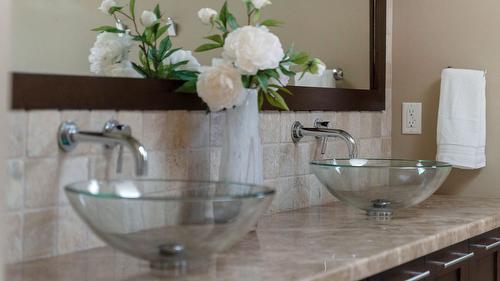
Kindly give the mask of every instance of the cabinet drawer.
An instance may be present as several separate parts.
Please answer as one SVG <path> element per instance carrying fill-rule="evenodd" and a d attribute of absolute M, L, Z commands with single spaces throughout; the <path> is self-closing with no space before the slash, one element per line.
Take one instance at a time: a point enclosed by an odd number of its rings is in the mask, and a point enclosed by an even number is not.
<path fill-rule="evenodd" d="M 389 270 L 378 275 L 367 279 L 369 281 L 413 281 L 428 280 L 430 273 L 426 267 L 424 258 L 419 259 L 400 266 L 396 268 Z"/>
<path fill-rule="evenodd" d="M 469 246 L 470 250 L 474 252 L 476 257 L 480 257 L 484 255 L 488 255 L 495 251 L 500 249 L 500 230 L 494 230 L 478 236 L 473 238 L 469 242 Z"/>
<path fill-rule="evenodd" d="M 500 249 L 500 234 L 498 230 L 494 230 L 469 240 L 469 249 L 475 253 L 475 257 L 471 260 L 470 264 L 469 281 L 500 281 L 500 274 L 499 270 L 500 266 L 500 257 L 499 253 Z"/>
<path fill-rule="evenodd" d="M 454 245 L 429 255 L 425 258 L 425 262 L 431 273 L 431 278 L 434 280 L 467 280 L 468 277 L 469 263 L 474 256 L 474 252 L 469 251 L 468 241 L 464 241 L 464 242 Z"/>

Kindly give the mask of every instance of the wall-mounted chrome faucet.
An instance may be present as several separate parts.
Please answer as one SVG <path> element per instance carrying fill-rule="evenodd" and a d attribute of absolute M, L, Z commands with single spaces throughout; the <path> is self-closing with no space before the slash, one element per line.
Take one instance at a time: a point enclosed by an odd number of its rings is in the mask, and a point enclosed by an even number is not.
<path fill-rule="evenodd" d="M 131 129 L 128 125 L 124 125 L 114 120 L 106 122 L 102 132 L 88 132 L 80 131 L 77 125 L 73 122 L 64 122 L 60 125 L 58 133 L 58 142 L 59 146 L 63 151 L 68 152 L 72 151 L 81 142 L 89 142 L 103 144 L 106 148 L 113 149 L 117 146 L 119 146 L 119 154 L 117 168 L 117 172 L 121 172 L 123 163 L 123 148 L 124 146 L 130 149 L 134 157 L 136 175 L 140 176 L 147 175 L 148 169 L 148 155 L 146 150 L 142 144 L 132 136 Z"/>
<path fill-rule="evenodd" d="M 349 155 L 350 158 L 353 159 L 357 158 L 358 151 L 356 142 L 352 135 L 345 131 L 344 130 L 328 128 L 330 122 L 321 120 L 316 120 L 313 128 L 305 128 L 299 121 L 295 122 L 292 126 L 292 139 L 294 143 L 298 143 L 302 138 L 306 136 L 310 136 L 314 137 L 321 138 L 322 142 L 322 147 L 321 152 L 323 156 L 326 152 L 327 140 L 329 138 L 339 138 L 345 141 L 348 147 Z"/>

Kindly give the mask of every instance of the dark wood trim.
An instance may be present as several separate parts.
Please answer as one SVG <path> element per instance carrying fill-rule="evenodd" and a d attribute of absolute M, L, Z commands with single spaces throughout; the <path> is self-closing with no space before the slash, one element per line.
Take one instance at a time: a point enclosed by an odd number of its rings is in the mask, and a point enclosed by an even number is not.
<path fill-rule="evenodd" d="M 194 94 L 175 93 L 174 90 L 179 86 L 178 82 L 162 80 L 61 75 L 43 74 L 13 73 L 12 78 L 12 108 L 25 110 L 46 109 L 97 109 L 132 110 L 203 110 L 207 108 L 200 99 Z M 371 40 L 370 69 L 371 85 L 369 90 L 347 89 L 333 89 L 289 86 L 294 95 L 285 97 L 291 110 L 296 111 L 381 111 L 385 109 L 386 57 L 386 0 L 371 0 Z M 267 105 L 264 109 L 272 109 Z"/>

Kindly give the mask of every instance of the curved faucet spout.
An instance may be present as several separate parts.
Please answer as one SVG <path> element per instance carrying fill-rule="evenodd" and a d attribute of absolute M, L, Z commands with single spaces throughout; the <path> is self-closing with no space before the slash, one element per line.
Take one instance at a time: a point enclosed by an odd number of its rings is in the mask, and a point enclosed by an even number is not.
<path fill-rule="evenodd" d="M 345 131 L 340 129 L 322 128 L 306 128 L 299 122 L 295 122 L 292 127 L 292 138 L 295 143 L 299 142 L 303 137 L 308 136 L 316 137 L 321 138 L 339 138 L 345 141 L 348 147 L 349 155 L 350 158 L 353 159 L 357 158 L 358 154 L 358 149 L 356 141 L 352 135 Z"/>
<path fill-rule="evenodd" d="M 59 133 L 59 146 L 65 151 L 71 151 L 76 147 L 78 143 L 82 142 L 99 143 L 104 145 L 109 148 L 113 148 L 117 146 L 126 147 L 130 150 L 133 155 L 135 163 L 135 171 L 137 176 L 143 176 L 148 174 L 148 154 L 144 146 L 136 139 L 132 137 L 130 128 L 127 126 L 118 124 L 116 121 L 111 121 L 107 123 L 103 132 L 87 132 L 79 131 L 77 125 L 71 122 L 65 122 L 60 126 Z M 122 151 L 121 148 L 118 163 L 118 170 L 121 170 L 122 160 Z"/>

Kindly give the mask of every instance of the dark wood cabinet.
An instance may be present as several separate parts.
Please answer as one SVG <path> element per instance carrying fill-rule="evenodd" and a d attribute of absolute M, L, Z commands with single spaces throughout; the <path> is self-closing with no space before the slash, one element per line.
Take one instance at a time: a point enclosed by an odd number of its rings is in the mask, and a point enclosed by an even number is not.
<path fill-rule="evenodd" d="M 500 229 L 498 229 L 438 251 L 411 262 L 369 278 L 365 281 L 418 281 L 422 280 L 429 281 L 500 281 Z"/>

